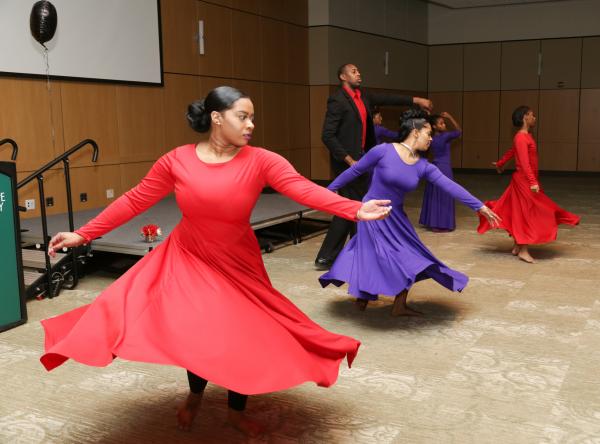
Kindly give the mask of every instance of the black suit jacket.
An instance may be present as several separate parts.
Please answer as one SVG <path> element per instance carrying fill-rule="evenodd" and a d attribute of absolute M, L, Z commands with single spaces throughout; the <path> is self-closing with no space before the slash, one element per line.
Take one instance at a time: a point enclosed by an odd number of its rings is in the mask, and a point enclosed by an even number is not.
<path fill-rule="evenodd" d="M 337 91 L 328 98 L 327 107 L 322 133 L 322 141 L 330 152 L 332 168 L 336 176 L 349 167 L 344 161 L 345 156 L 349 155 L 357 161 L 363 154 L 362 146 L 362 124 L 358 110 L 353 100 L 341 86 Z M 361 88 L 361 97 L 367 111 L 366 123 L 367 125 L 365 147 L 365 152 L 376 144 L 371 112 L 372 106 L 410 106 L 413 102 L 413 97 L 376 93 Z"/>

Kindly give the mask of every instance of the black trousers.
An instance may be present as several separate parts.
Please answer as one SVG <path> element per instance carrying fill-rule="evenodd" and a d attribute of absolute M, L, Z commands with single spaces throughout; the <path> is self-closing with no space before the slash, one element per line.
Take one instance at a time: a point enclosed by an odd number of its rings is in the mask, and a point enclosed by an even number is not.
<path fill-rule="evenodd" d="M 240 394 L 236 392 L 229 390 L 228 393 L 228 406 L 233 409 L 237 411 L 242 411 L 245 409 L 248 397 L 247 395 Z M 208 382 L 207 380 L 200 377 L 189 371 L 187 371 L 187 374 L 190 390 L 193 393 L 198 394 L 203 392 Z"/>
<path fill-rule="evenodd" d="M 343 248 L 349 236 L 353 236 L 356 232 L 356 223 L 349 220 L 334 216 L 328 230 L 322 245 L 317 255 L 317 259 L 322 259 L 334 261 Z M 368 175 L 362 175 L 354 181 L 339 189 L 338 192 L 341 196 L 354 200 L 361 201 L 367 192 L 369 184 L 369 179 Z"/>

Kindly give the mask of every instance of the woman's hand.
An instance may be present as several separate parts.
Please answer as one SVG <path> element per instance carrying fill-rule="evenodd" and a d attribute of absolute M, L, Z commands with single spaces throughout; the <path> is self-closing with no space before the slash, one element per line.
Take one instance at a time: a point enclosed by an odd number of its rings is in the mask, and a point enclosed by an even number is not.
<path fill-rule="evenodd" d="M 73 232 L 59 232 L 51 239 L 48 248 L 48 253 L 51 257 L 55 257 L 57 251 L 61 250 L 62 248 L 75 247 L 83 244 L 87 242 L 85 238 Z"/>
<path fill-rule="evenodd" d="M 530 186 L 530 190 L 535 193 L 538 193 L 540 189 L 539 186 L 539 184 L 535 184 Z"/>
<path fill-rule="evenodd" d="M 492 164 L 495 168 L 498 174 L 501 174 L 503 171 L 503 167 L 499 166 L 497 162 L 492 162 Z"/>
<path fill-rule="evenodd" d="M 480 213 L 487 219 L 491 226 L 495 228 L 499 227 L 499 223 L 503 221 L 502 220 L 499 216 L 486 206 L 485 205 L 479 209 L 478 212 Z"/>
<path fill-rule="evenodd" d="M 378 220 L 386 218 L 393 208 L 388 205 L 392 202 L 389 200 L 370 200 L 363 203 L 363 204 L 357 213 L 357 219 L 361 221 Z"/>

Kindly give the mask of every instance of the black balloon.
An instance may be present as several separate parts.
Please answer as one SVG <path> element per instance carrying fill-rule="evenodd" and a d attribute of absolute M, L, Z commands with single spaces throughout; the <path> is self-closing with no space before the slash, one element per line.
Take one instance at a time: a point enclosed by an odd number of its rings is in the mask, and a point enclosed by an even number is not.
<path fill-rule="evenodd" d="M 33 5 L 30 16 L 30 29 L 32 35 L 36 41 L 46 48 L 45 43 L 53 38 L 57 27 L 57 12 L 55 7 L 50 1 L 40 0 Z"/>

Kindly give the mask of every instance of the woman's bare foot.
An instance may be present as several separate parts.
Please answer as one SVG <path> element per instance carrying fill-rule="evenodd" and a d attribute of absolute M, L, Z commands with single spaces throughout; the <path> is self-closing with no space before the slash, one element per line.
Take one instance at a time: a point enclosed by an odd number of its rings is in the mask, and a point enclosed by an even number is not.
<path fill-rule="evenodd" d="M 245 416 L 243 412 L 228 408 L 227 419 L 228 423 L 241 432 L 248 436 L 252 437 L 256 437 L 263 433 L 265 429 L 263 425 Z"/>
<path fill-rule="evenodd" d="M 406 302 L 407 298 L 408 291 L 404 289 L 404 291 L 397 295 L 394 301 L 394 304 L 392 308 L 392 316 L 421 316 L 423 313 L 412 309 L 408 307 Z"/>
<path fill-rule="evenodd" d="M 519 259 L 531 264 L 536 263 L 534 259 L 529 253 L 527 246 L 523 245 L 524 246 L 520 246 L 520 249 L 517 255 Z"/>
<path fill-rule="evenodd" d="M 189 392 L 188 396 L 184 402 L 176 410 L 176 412 L 178 427 L 180 430 L 189 431 L 194 420 L 197 414 L 200 407 L 203 394 L 203 392 L 198 394 L 193 393 Z"/>
<path fill-rule="evenodd" d="M 521 248 L 518 244 L 514 244 L 514 245 L 511 252 L 513 254 L 511 255 L 517 256 L 519 253 Z"/>
<path fill-rule="evenodd" d="M 358 298 L 355 301 L 355 303 L 357 307 L 360 311 L 364 311 L 366 308 L 368 304 L 368 299 Z"/>

